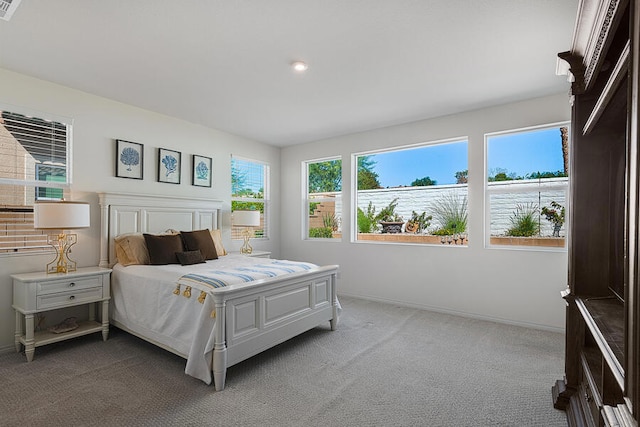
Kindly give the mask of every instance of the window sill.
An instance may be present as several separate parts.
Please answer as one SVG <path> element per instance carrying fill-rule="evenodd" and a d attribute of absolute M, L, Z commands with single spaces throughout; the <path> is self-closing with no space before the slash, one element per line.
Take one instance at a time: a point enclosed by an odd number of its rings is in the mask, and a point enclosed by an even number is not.
<path fill-rule="evenodd" d="M 432 235 L 401 233 L 357 233 L 357 241 L 372 241 L 381 242 L 402 243 L 425 244 L 439 245 L 443 246 L 442 240 L 442 236 Z M 465 239 L 465 244 L 460 246 L 467 246 L 467 242 Z"/>
<path fill-rule="evenodd" d="M 565 237 L 521 237 L 499 236 L 490 236 L 490 246 L 524 246 L 529 247 L 552 248 L 565 248 Z"/>

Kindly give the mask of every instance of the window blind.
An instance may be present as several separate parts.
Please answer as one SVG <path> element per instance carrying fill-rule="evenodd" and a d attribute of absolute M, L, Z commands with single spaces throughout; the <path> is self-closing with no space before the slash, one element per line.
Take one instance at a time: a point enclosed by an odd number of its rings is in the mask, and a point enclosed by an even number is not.
<path fill-rule="evenodd" d="M 31 251 L 48 249 L 45 232 L 33 229 L 33 205 L 36 200 L 51 200 L 62 199 L 69 186 L 70 170 L 68 165 L 71 130 L 71 125 L 62 121 L 39 118 L 5 110 L 0 110 L 0 156 L 2 160 L 0 167 L 0 253 Z"/>
<path fill-rule="evenodd" d="M 68 182 L 68 169 L 67 165 L 69 132 L 69 125 L 61 122 L 32 117 L 3 110 L 0 121 L 0 154 L 4 160 L 0 169 L 0 182 L 6 182 L 50 186 L 63 188 Z M 53 175 L 59 177 L 53 180 L 49 177 Z"/>
<path fill-rule="evenodd" d="M 29 251 L 39 251 L 51 248 L 47 243 L 47 236 L 44 230 L 35 230 L 33 227 L 33 208 L 14 206 L 13 207 L 5 206 L 0 208 L 0 253 L 9 253 Z"/>

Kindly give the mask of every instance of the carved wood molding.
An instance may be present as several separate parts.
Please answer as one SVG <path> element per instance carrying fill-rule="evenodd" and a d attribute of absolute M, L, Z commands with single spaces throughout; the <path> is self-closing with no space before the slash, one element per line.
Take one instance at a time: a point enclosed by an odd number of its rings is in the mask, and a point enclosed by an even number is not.
<path fill-rule="evenodd" d="M 598 19 L 598 21 L 602 20 L 599 33 L 594 46 L 589 55 L 590 63 L 586 66 L 585 75 L 585 80 L 587 88 L 591 85 L 592 79 L 604 58 L 602 58 L 602 54 L 606 49 L 606 45 L 609 40 L 608 36 L 614 22 L 614 17 L 622 1 L 623 0 L 610 0 L 603 18 Z"/>
<path fill-rule="evenodd" d="M 585 92 L 585 82 L 584 75 L 585 69 L 583 63 L 583 57 L 575 55 L 571 52 L 567 51 L 558 54 L 559 58 L 569 64 L 569 81 L 571 81 L 571 95 L 581 94 Z"/>

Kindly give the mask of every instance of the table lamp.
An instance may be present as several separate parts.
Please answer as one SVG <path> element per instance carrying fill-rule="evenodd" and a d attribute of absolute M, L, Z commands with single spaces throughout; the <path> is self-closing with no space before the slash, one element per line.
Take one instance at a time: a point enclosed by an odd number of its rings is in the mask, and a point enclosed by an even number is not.
<path fill-rule="evenodd" d="M 243 254 L 252 254 L 252 248 L 249 243 L 249 240 L 252 235 L 253 230 L 250 228 L 260 226 L 260 211 L 256 210 L 237 210 L 233 212 L 233 226 L 245 227 L 242 233 L 244 241 L 243 245 L 239 251 Z"/>
<path fill-rule="evenodd" d="M 72 247 L 77 241 L 77 234 L 66 234 L 65 230 L 81 228 L 85 228 L 90 226 L 90 204 L 82 202 L 60 201 L 39 201 L 34 204 L 34 228 L 41 229 L 58 230 L 58 234 L 51 234 L 47 236 L 47 243 L 53 246 L 56 251 L 56 258 L 46 265 L 46 273 L 64 273 L 76 271 L 76 262 L 71 260 L 69 256 Z"/>

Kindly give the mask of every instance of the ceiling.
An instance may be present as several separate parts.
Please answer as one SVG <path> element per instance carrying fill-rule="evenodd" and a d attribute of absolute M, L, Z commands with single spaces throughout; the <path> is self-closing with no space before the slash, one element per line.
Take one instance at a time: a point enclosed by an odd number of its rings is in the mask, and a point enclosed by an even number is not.
<path fill-rule="evenodd" d="M 555 75 L 556 53 L 569 50 L 578 0 L 117 0 L 22 0 L 10 21 L 0 21 L 0 67 L 273 145 L 286 146 L 567 91 L 567 78 Z M 289 64 L 297 60 L 308 62 L 309 70 L 302 74 L 294 72 Z"/>

